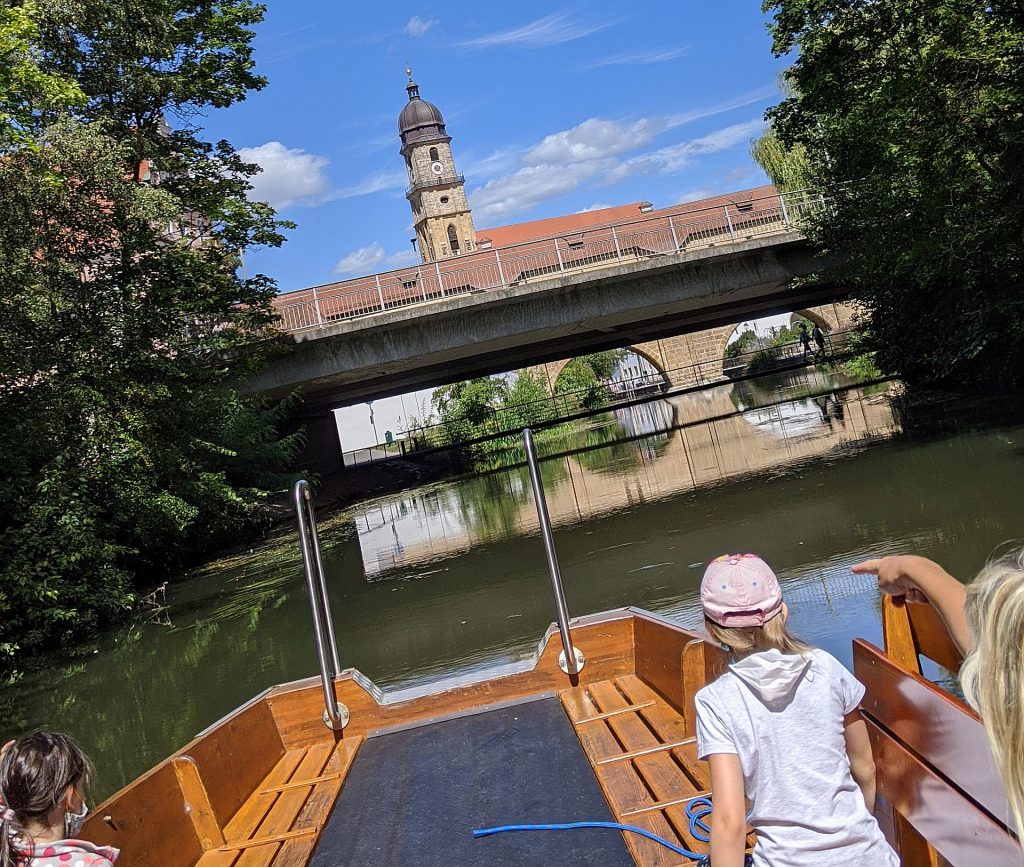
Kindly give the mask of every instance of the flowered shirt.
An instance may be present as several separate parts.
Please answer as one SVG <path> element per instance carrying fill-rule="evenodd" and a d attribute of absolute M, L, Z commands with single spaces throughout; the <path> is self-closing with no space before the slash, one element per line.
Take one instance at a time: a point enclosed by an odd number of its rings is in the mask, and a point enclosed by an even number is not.
<path fill-rule="evenodd" d="M 34 846 L 31 851 L 24 853 L 25 860 L 21 862 L 30 867 L 112 867 L 119 854 L 119 850 L 106 846 L 99 846 L 83 840 L 68 839 L 49 843 L 41 843 Z"/>

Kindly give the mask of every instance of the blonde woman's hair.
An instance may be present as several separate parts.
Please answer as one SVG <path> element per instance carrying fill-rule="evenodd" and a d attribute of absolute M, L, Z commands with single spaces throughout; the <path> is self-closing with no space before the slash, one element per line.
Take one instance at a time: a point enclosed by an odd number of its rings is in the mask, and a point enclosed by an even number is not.
<path fill-rule="evenodd" d="M 761 626 L 739 627 L 723 627 L 705 616 L 705 627 L 709 634 L 719 643 L 740 654 L 751 653 L 774 648 L 786 654 L 805 654 L 813 650 L 810 646 L 792 634 L 787 628 L 784 615 L 780 613 Z"/>
<path fill-rule="evenodd" d="M 995 761 L 1005 788 L 1018 832 L 1024 828 L 1024 547 L 994 560 L 983 569 L 968 588 L 965 608 L 975 647 L 967 656 L 961 670 L 961 681 L 966 698 L 982 718 Z"/>

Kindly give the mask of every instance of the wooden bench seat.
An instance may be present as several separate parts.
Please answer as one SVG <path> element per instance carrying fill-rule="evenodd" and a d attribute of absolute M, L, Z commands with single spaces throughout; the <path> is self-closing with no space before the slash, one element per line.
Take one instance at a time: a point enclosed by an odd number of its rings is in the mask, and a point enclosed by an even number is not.
<path fill-rule="evenodd" d="M 286 752 L 260 784 L 225 826 L 218 844 L 208 850 L 197 863 L 203 867 L 299 867 L 306 864 L 316 844 L 320 830 L 330 814 L 345 777 L 363 738 L 359 737 Z"/>

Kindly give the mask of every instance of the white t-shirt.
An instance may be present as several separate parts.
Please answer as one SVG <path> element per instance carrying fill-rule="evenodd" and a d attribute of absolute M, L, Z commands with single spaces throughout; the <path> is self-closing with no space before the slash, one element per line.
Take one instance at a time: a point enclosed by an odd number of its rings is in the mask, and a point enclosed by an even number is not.
<path fill-rule="evenodd" d="M 696 694 L 698 755 L 703 759 L 713 754 L 736 754 L 739 758 L 750 808 L 748 820 L 758 839 L 753 853 L 755 867 L 832 867 L 837 864 L 861 867 L 899 867 L 899 859 L 885 840 L 875 819 L 867 811 L 861 790 L 853 779 L 846 749 L 843 718 L 860 704 L 865 689 L 835 658 L 817 649 L 808 656 L 783 654 L 774 649 L 753 654 L 730 666 L 730 670 Z"/>

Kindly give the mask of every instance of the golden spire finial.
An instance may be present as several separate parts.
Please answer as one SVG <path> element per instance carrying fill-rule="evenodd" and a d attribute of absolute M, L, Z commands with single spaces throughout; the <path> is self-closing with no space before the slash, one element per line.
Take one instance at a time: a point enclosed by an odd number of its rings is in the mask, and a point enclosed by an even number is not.
<path fill-rule="evenodd" d="M 405 71 L 408 77 L 410 82 L 412 81 L 412 74 L 411 67 L 407 64 Z"/>

